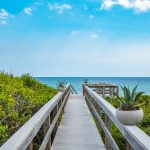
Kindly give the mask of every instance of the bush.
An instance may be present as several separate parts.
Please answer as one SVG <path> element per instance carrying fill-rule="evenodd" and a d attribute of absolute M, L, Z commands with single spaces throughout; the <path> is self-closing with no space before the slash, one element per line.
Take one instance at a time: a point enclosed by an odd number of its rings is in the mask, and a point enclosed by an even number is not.
<path fill-rule="evenodd" d="M 58 91 L 36 80 L 28 74 L 25 74 L 20 77 L 14 77 L 11 73 L 11 75 L 1 72 L 0 73 L 0 145 L 1 145 L 13 134 L 27 121 L 29 120 L 31 116 L 35 113 L 47 102 L 55 95 L 56 95 Z"/>

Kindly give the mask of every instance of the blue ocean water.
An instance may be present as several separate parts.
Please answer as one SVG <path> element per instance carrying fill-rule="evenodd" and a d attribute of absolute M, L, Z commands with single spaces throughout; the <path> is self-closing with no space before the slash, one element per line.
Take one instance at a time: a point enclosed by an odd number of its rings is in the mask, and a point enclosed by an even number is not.
<path fill-rule="evenodd" d="M 138 91 L 142 91 L 146 93 L 144 94 L 149 94 L 150 96 L 150 77 L 88 77 L 90 83 L 100 83 L 98 82 L 110 83 L 115 84 L 119 86 L 120 85 L 125 85 L 130 87 L 131 89 L 138 84 L 139 84 Z M 85 77 L 36 77 L 36 79 L 46 84 L 55 88 L 56 88 L 56 85 L 57 81 L 65 80 L 66 81 L 69 83 L 71 83 L 77 91 L 77 92 L 81 94 L 82 92 L 82 86 L 84 78 Z M 122 93 L 121 90 L 120 91 L 119 89 L 120 93 Z"/>

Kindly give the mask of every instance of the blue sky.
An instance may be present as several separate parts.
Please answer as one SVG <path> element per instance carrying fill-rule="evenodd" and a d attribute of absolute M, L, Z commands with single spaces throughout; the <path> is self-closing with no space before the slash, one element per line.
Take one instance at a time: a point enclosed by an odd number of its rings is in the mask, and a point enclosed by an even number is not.
<path fill-rule="evenodd" d="M 0 70 L 4 70 L 7 72 L 11 72 L 17 75 L 27 72 L 31 73 L 34 76 L 111 76 L 150 76 L 150 70 L 149 68 L 150 64 L 150 0 L 73 0 L 28 0 L 0 0 Z"/>

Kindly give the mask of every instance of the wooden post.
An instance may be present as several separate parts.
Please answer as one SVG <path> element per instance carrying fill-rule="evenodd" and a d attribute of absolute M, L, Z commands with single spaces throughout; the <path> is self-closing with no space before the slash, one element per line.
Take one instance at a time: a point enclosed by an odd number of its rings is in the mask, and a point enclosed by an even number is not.
<path fill-rule="evenodd" d="M 50 114 L 50 119 L 51 117 L 50 121 L 50 125 L 53 121 L 55 116 L 54 115 L 54 108 Z M 54 129 L 51 134 L 51 146 L 54 138 Z"/>
<path fill-rule="evenodd" d="M 61 99 L 61 106 L 64 100 L 64 95 Z M 62 109 L 62 112 L 64 112 L 65 104 Z"/>
<path fill-rule="evenodd" d="M 102 111 L 100 106 L 98 104 L 96 110 L 98 111 L 96 112 L 100 115 L 98 116 L 101 116 L 101 111 Z"/>
<path fill-rule="evenodd" d="M 113 94 L 113 89 L 115 88 L 111 87 L 110 88 L 110 94 L 111 98 Z"/>
<path fill-rule="evenodd" d="M 115 87 L 117 88 L 117 92 L 116 92 L 118 96 L 119 94 L 119 87 Z"/>
<path fill-rule="evenodd" d="M 26 149 L 27 150 L 33 150 L 33 142 L 31 142 Z"/>
<path fill-rule="evenodd" d="M 99 96 L 100 94 L 100 88 L 98 86 L 96 89 L 96 92 Z"/>
<path fill-rule="evenodd" d="M 84 83 L 82 87 L 83 89 L 83 95 L 86 95 L 84 94 L 85 92 L 84 87 Z"/>
<path fill-rule="evenodd" d="M 102 96 L 104 99 L 105 95 L 105 87 L 102 87 Z"/>
<path fill-rule="evenodd" d="M 112 131 L 112 123 L 108 116 L 105 114 L 105 124 L 111 135 Z M 112 147 L 108 140 L 106 136 L 105 137 L 105 142 L 106 150 L 112 150 Z"/>
<path fill-rule="evenodd" d="M 62 100 L 62 102 L 65 101 L 65 102 L 64 106 L 63 107 L 62 112 L 64 113 L 65 108 L 67 101 L 66 102 L 65 100 L 66 96 L 65 94 Z"/>
<path fill-rule="evenodd" d="M 50 114 L 45 121 L 43 125 L 43 126 L 44 138 L 50 126 Z M 51 148 L 51 137 L 50 135 L 46 148 L 46 150 L 50 150 Z"/>
<path fill-rule="evenodd" d="M 55 112 L 56 110 L 55 115 L 56 116 L 57 115 L 59 108 L 57 103 L 56 108 Z M 58 128 L 58 121 L 57 119 L 56 126 L 56 132 Z"/>
<path fill-rule="evenodd" d="M 55 135 L 57 131 L 58 125 L 58 119 L 53 130 L 51 136 L 52 140 L 51 138 L 51 144 L 53 142 Z M 58 103 L 54 108 L 52 112 L 53 120 L 57 114 L 58 110 Z"/>
<path fill-rule="evenodd" d="M 129 142 L 126 141 L 126 150 L 134 150 L 129 143 Z"/>

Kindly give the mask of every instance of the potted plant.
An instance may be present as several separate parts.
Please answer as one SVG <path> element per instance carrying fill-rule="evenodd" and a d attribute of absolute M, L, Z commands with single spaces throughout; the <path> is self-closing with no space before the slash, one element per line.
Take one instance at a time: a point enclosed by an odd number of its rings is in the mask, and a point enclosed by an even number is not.
<path fill-rule="evenodd" d="M 118 100 L 120 104 L 120 109 L 119 107 L 116 111 L 116 116 L 121 123 L 127 125 L 135 125 L 140 122 L 142 121 L 144 115 L 143 110 L 139 107 L 145 103 L 139 104 L 138 101 L 139 97 L 145 92 L 136 92 L 138 86 L 139 85 L 135 86 L 133 90 L 131 92 L 130 89 L 125 86 L 123 88 L 121 85 L 121 87 L 123 91 L 124 97 L 118 97 L 120 96 L 116 95 L 117 96 L 117 100 Z"/>
<path fill-rule="evenodd" d="M 89 81 L 88 78 L 84 78 L 83 82 L 85 83 L 83 84 L 88 84 Z"/>
<path fill-rule="evenodd" d="M 58 81 L 56 85 L 57 85 L 57 89 L 61 92 L 63 92 L 65 90 L 67 82 L 65 81 Z"/>

